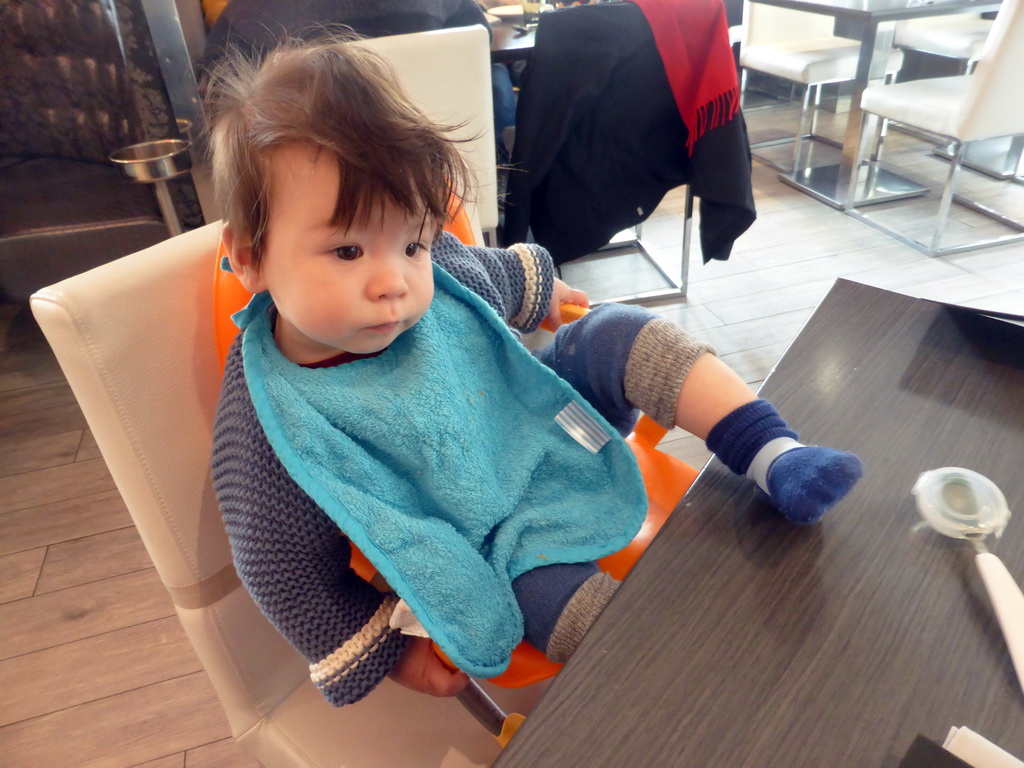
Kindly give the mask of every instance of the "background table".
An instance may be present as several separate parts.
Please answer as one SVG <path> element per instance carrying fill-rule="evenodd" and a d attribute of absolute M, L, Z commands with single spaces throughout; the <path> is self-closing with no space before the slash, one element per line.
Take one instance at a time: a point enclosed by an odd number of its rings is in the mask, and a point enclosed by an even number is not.
<path fill-rule="evenodd" d="M 988 542 L 1020 582 L 1024 575 L 1024 327 L 842 280 L 837 282 L 761 388 L 807 441 L 855 450 L 867 465 L 863 481 L 816 527 L 786 525 L 744 480 L 734 477 L 713 459 L 500 759 L 497 767 L 631 766 L 895 768 L 917 733 L 941 742 L 950 726 L 966 725 L 1017 756 L 1024 756 L 1024 701 L 1005 644 L 973 562 L 972 547 L 921 527 L 910 491 L 920 471 L 945 466 L 973 467 L 1000 485 L 1016 515 L 1001 540 Z"/>
<path fill-rule="evenodd" d="M 524 26 L 521 18 L 515 21 L 505 21 L 491 26 L 492 32 L 491 57 L 493 62 L 502 63 L 508 63 L 528 58 L 534 46 L 535 39 L 536 25 L 529 28 L 527 32 L 523 33 L 519 30 Z"/>
<path fill-rule="evenodd" d="M 888 171 L 881 171 L 871 188 L 855 172 L 862 125 L 861 94 L 870 81 L 884 77 L 885 59 L 892 47 L 893 34 L 896 21 L 955 13 L 980 13 L 997 10 L 1001 2 L 990 0 L 752 0 L 776 6 L 832 16 L 836 19 L 836 35 L 859 40 L 860 46 L 840 162 L 834 165 L 811 168 L 795 174 L 780 174 L 781 180 L 836 208 L 844 208 L 852 200 L 874 202 L 899 199 L 924 194 L 927 189 Z"/>

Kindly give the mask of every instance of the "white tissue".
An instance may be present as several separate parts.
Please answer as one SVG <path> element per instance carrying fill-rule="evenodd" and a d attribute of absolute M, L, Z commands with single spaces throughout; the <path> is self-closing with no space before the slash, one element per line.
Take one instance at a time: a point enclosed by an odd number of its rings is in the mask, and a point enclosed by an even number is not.
<path fill-rule="evenodd" d="M 429 636 L 421 623 L 412 612 L 407 603 L 403 600 L 399 600 L 393 611 L 389 621 L 389 626 L 394 629 L 398 629 L 403 634 L 419 637 L 428 638 Z"/>

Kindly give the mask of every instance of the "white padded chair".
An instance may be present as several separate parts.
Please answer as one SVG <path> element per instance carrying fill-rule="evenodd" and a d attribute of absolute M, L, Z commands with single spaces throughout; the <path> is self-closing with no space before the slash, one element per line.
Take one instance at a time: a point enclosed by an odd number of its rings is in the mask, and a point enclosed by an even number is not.
<path fill-rule="evenodd" d="M 415 102 L 431 118 L 444 124 L 461 126 L 451 135 L 457 140 L 475 177 L 475 187 L 465 201 L 471 220 L 478 223 L 489 244 L 496 244 L 495 233 L 498 222 L 496 152 L 491 81 L 490 44 L 487 30 L 478 25 L 468 27 L 377 38 L 359 43 L 385 55 L 395 67 L 399 81 Z"/>
<path fill-rule="evenodd" d="M 498 742 L 454 699 L 433 699 L 386 681 L 361 702 L 335 710 L 326 702 L 310 680 L 308 666 L 262 615 L 234 574 L 228 543 L 211 486 L 209 464 L 213 418 L 221 377 L 213 333 L 213 278 L 221 225 L 217 222 L 43 289 L 31 298 L 32 311 L 53 348 L 181 622 L 221 702 L 237 744 L 267 767 L 394 768 L 400 766 L 463 768 L 490 766 L 499 751 Z M 394 37 L 365 42 L 393 60 L 407 89 L 438 119 L 461 120 L 469 113 L 455 111 L 464 91 L 448 106 L 431 101 L 438 95 L 449 97 L 439 82 L 416 71 L 429 68 L 431 53 L 421 48 L 411 56 L 411 40 Z M 539 694 L 538 688 L 510 691 L 483 684 L 496 701 L 508 710 L 528 711 Z M 427 33 L 442 46 L 472 37 L 473 50 L 486 52 L 486 30 Z M 451 71 L 447 86 L 458 91 L 466 79 Z M 491 126 L 489 88 L 484 115 L 487 128 Z M 493 167 L 493 140 L 488 139 L 488 159 Z M 482 131 L 482 122 L 465 130 Z"/>
<path fill-rule="evenodd" d="M 1011 136 L 1024 133 L 1024 102 L 1021 98 L 1020 74 L 1024 69 L 1024 0 L 1004 0 L 972 74 L 870 87 L 863 92 L 861 105 L 866 117 L 859 163 L 870 149 L 869 166 L 874 169 L 879 161 L 885 121 L 891 121 L 922 129 L 952 142 L 954 155 L 945 184 L 930 243 L 909 239 L 865 214 L 853 205 L 850 213 L 928 255 L 943 255 L 993 245 L 1024 240 L 1024 225 L 979 204 L 955 195 L 954 188 L 968 142 Z M 945 248 L 940 245 L 953 201 L 1014 229 L 1015 233 Z"/>
<path fill-rule="evenodd" d="M 897 48 L 918 51 L 960 61 L 961 75 L 969 72 L 980 55 L 993 24 L 992 20 L 965 14 L 951 14 L 935 17 L 896 22 L 893 43 Z"/>
<path fill-rule="evenodd" d="M 966 14 L 952 14 L 935 17 L 898 22 L 895 29 L 894 45 L 902 50 L 923 52 L 958 62 L 960 75 L 970 73 L 976 64 L 993 25 L 993 20 Z M 1024 154 L 1024 134 L 984 144 L 975 143 L 968 147 L 963 162 L 964 166 L 1001 180 L 1010 179 L 1018 175 L 1021 159 Z M 951 160 L 953 152 L 947 144 L 934 149 L 934 154 L 944 159 Z"/>
<path fill-rule="evenodd" d="M 805 86 L 799 124 L 795 136 L 792 169 L 776 166 L 779 170 L 797 172 L 802 170 L 801 156 L 804 139 L 815 139 L 837 146 L 841 146 L 816 134 L 817 105 L 820 101 L 821 85 L 854 80 L 859 52 L 859 42 L 832 35 L 834 21 L 831 16 L 800 11 L 748 1 L 744 7 L 744 37 L 740 47 L 741 83 L 741 101 L 745 96 L 749 71 L 754 70 Z M 886 78 L 894 75 L 902 65 L 903 57 L 898 50 L 889 55 L 885 72 Z M 780 142 L 752 143 L 752 150 Z"/>

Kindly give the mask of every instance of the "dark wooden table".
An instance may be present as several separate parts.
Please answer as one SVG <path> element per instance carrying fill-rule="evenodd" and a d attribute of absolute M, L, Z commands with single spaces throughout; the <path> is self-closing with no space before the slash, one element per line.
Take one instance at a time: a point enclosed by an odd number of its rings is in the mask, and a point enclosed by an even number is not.
<path fill-rule="evenodd" d="M 492 61 L 498 63 L 509 63 L 528 58 L 534 46 L 536 26 L 532 26 L 524 33 L 520 31 L 523 27 L 522 19 L 515 21 L 505 21 L 491 26 L 492 32 L 491 57 Z"/>
<path fill-rule="evenodd" d="M 1024 696 L 967 543 L 951 540 L 921 526 L 910 491 L 920 471 L 947 466 L 971 467 L 999 484 L 1016 515 L 1000 540 L 988 542 L 1019 582 L 1024 580 L 1024 372 L 1024 326 L 846 281 L 837 282 L 761 388 L 807 441 L 858 452 L 867 467 L 861 483 L 818 527 L 797 527 L 784 523 L 745 481 L 734 477 L 713 459 L 497 763 L 500 768 L 685 766 L 695 768 L 896 768 L 917 733 L 941 743 L 950 726 L 967 726 L 1017 756 L 1024 756 Z"/>

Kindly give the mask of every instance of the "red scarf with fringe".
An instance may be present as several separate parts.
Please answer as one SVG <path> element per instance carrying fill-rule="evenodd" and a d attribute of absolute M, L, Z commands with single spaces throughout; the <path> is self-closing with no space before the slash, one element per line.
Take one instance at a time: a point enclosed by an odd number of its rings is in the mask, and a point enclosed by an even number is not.
<path fill-rule="evenodd" d="M 734 118 L 739 108 L 739 91 L 735 64 L 728 36 L 728 25 L 723 0 L 633 0 L 641 9 L 651 29 L 682 119 L 688 130 L 687 148 L 691 156 L 696 141 L 708 131 L 724 124 Z"/>

